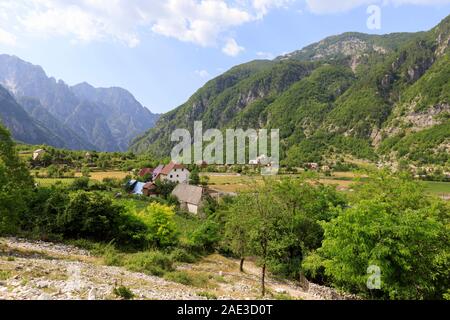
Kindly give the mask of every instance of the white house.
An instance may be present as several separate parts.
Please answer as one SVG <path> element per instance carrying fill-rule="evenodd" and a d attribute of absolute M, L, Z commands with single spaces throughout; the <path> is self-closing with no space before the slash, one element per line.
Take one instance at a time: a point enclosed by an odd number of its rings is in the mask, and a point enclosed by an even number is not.
<path fill-rule="evenodd" d="M 176 164 L 172 162 L 171 161 L 168 165 L 164 166 L 164 167 L 161 171 L 158 176 L 161 180 L 162 181 L 170 181 L 175 182 L 181 184 L 187 184 L 189 181 L 190 173 L 188 169 L 183 166 L 185 165 L 180 164 Z"/>

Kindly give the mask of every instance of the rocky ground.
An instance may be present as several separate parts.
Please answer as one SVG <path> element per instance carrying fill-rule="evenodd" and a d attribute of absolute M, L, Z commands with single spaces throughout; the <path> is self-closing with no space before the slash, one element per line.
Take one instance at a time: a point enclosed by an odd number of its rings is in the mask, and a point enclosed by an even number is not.
<path fill-rule="evenodd" d="M 135 295 L 136 299 L 181 300 L 202 299 L 213 296 L 219 299 L 259 299 L 259 269 L 251 262 L 246 263 L 245 273 L 240 273 L 237 261 L 215 254 L 207 257 L 198 263 L 179 265 L 176 269 L 203 276 L 207 275 L 211 280 L 207 288 L 199 288 L 183 285 L 157 277 L 129 271 L 123 268 L 102 265 L 102 258 L 93 256 L 88 252 L 73 246 L 12 238 L 1 238 L 0 243 L 0 299 L 51 300 L 82 299 L 98 300 L 102 299 L 120 299 L 112 292 L 115 287 L 124 286 L 130 289 Z M 270 297 L 297 299 L 342 299 L 332 289 L 311 285 L 307 291 L 291 282 L 280 281 L 269 277 L 267 283 Z"/>

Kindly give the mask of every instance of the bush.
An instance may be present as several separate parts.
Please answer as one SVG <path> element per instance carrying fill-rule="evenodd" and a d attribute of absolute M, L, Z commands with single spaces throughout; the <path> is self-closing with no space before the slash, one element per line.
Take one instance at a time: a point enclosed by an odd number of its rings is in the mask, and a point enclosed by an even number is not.
<path fill-rule="evenodd" d="M 125 266 L 129 269 L 136 272 L 141 272 L 157 276 L 162 276 L 168 272 L 173 271 L 173 261 L 170 256 L 164 253 L 157 251 L 148 251 L 146 252 L 141 252 L 133 254 L 128 256 L 125 262 Z"/>
<path fill-rule="evenodd" d="M 87 177 L 83 177 L 85 176 L 78 178 L 73 181 L 69 188 L 71 190 L 77 191 L 80 190 L 88 191 L 89 189 L 89 185 L 90 179 Z"/>
<path fill-rule="evenodd" d="M 130 300 L 134 299 L 135 296 L 133 292 L 128 288 L 124 286 L 121 286 L 113 289 L 113 293 L 117 296 L 125 300 Z"/>
<path fill-rule="evenodd" d="M 178 233 L 176 224 L 174 218 L 175 213 L 173 207 L 169 207 L 158 203 L 151 203 L 144 211 L 138 214 L 138 217 L 146 224 L 148 231 L 146 238 L 151 245 L 155 247 L 162 248 L 173 246 L 178 243 Z"/>
<path fill-rule="evenodd" d="M 196 257 L 195 256 L 184 249 L 181 248 L 177 248 L 173 250 L 170 255 L 173 261 L 187 263 L 193 263 L 196 261 Z"/>
<path fill-rule="evenodd" d="M 189 245 L 195 249 L 201 251 L 206 252 L 210 252 L 215 250 L 220 240 L 221 240 L 220 227 L 217 223 L 210 219 L 208 219 L 189 236 Z"/>

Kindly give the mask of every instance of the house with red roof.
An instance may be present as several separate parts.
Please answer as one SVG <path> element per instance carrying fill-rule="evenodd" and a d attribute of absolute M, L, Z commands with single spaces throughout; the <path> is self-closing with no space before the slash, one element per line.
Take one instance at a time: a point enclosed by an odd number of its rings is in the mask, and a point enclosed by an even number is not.
<path fill-rule="evenodd" d="M 170 181 L 175 182 L 181 184 L 187 184 L 189 181 L 190 172 L 189 171 L 185 166 L 181 164 L 177 164 L 173 162 L 168 163 L 170 164 L 164 166 L 161 171 L 157 177 L 158 178 L 162 180 L 160 181 Z"/>

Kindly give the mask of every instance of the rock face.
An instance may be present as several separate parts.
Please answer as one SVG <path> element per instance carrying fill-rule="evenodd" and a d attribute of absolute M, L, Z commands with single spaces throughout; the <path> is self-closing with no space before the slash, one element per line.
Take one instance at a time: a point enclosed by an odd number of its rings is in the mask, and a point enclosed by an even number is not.
<path fill-rule="evenodd" d="M 41 67 L 33 65 L 16 57 L 7 55 L 0 55 L 0 83 L 12 93 L 17 100 L 26 102 L 31 116 L 36 116 L 44 127 L 55 129 L 57 135 L 62 135 L 62 140 L 66 141 L 67 147 L 74 149 L 96 149 L 100 151 L 123 151 L 127 150 L 130 140 L 153 126 L 159 116 L 151 113 L 148 109 L 144 107 L 126 90 L 119 88 L 95 88 L 86 83 L 71 87 L 62 81 L 49 78 Z"/>

